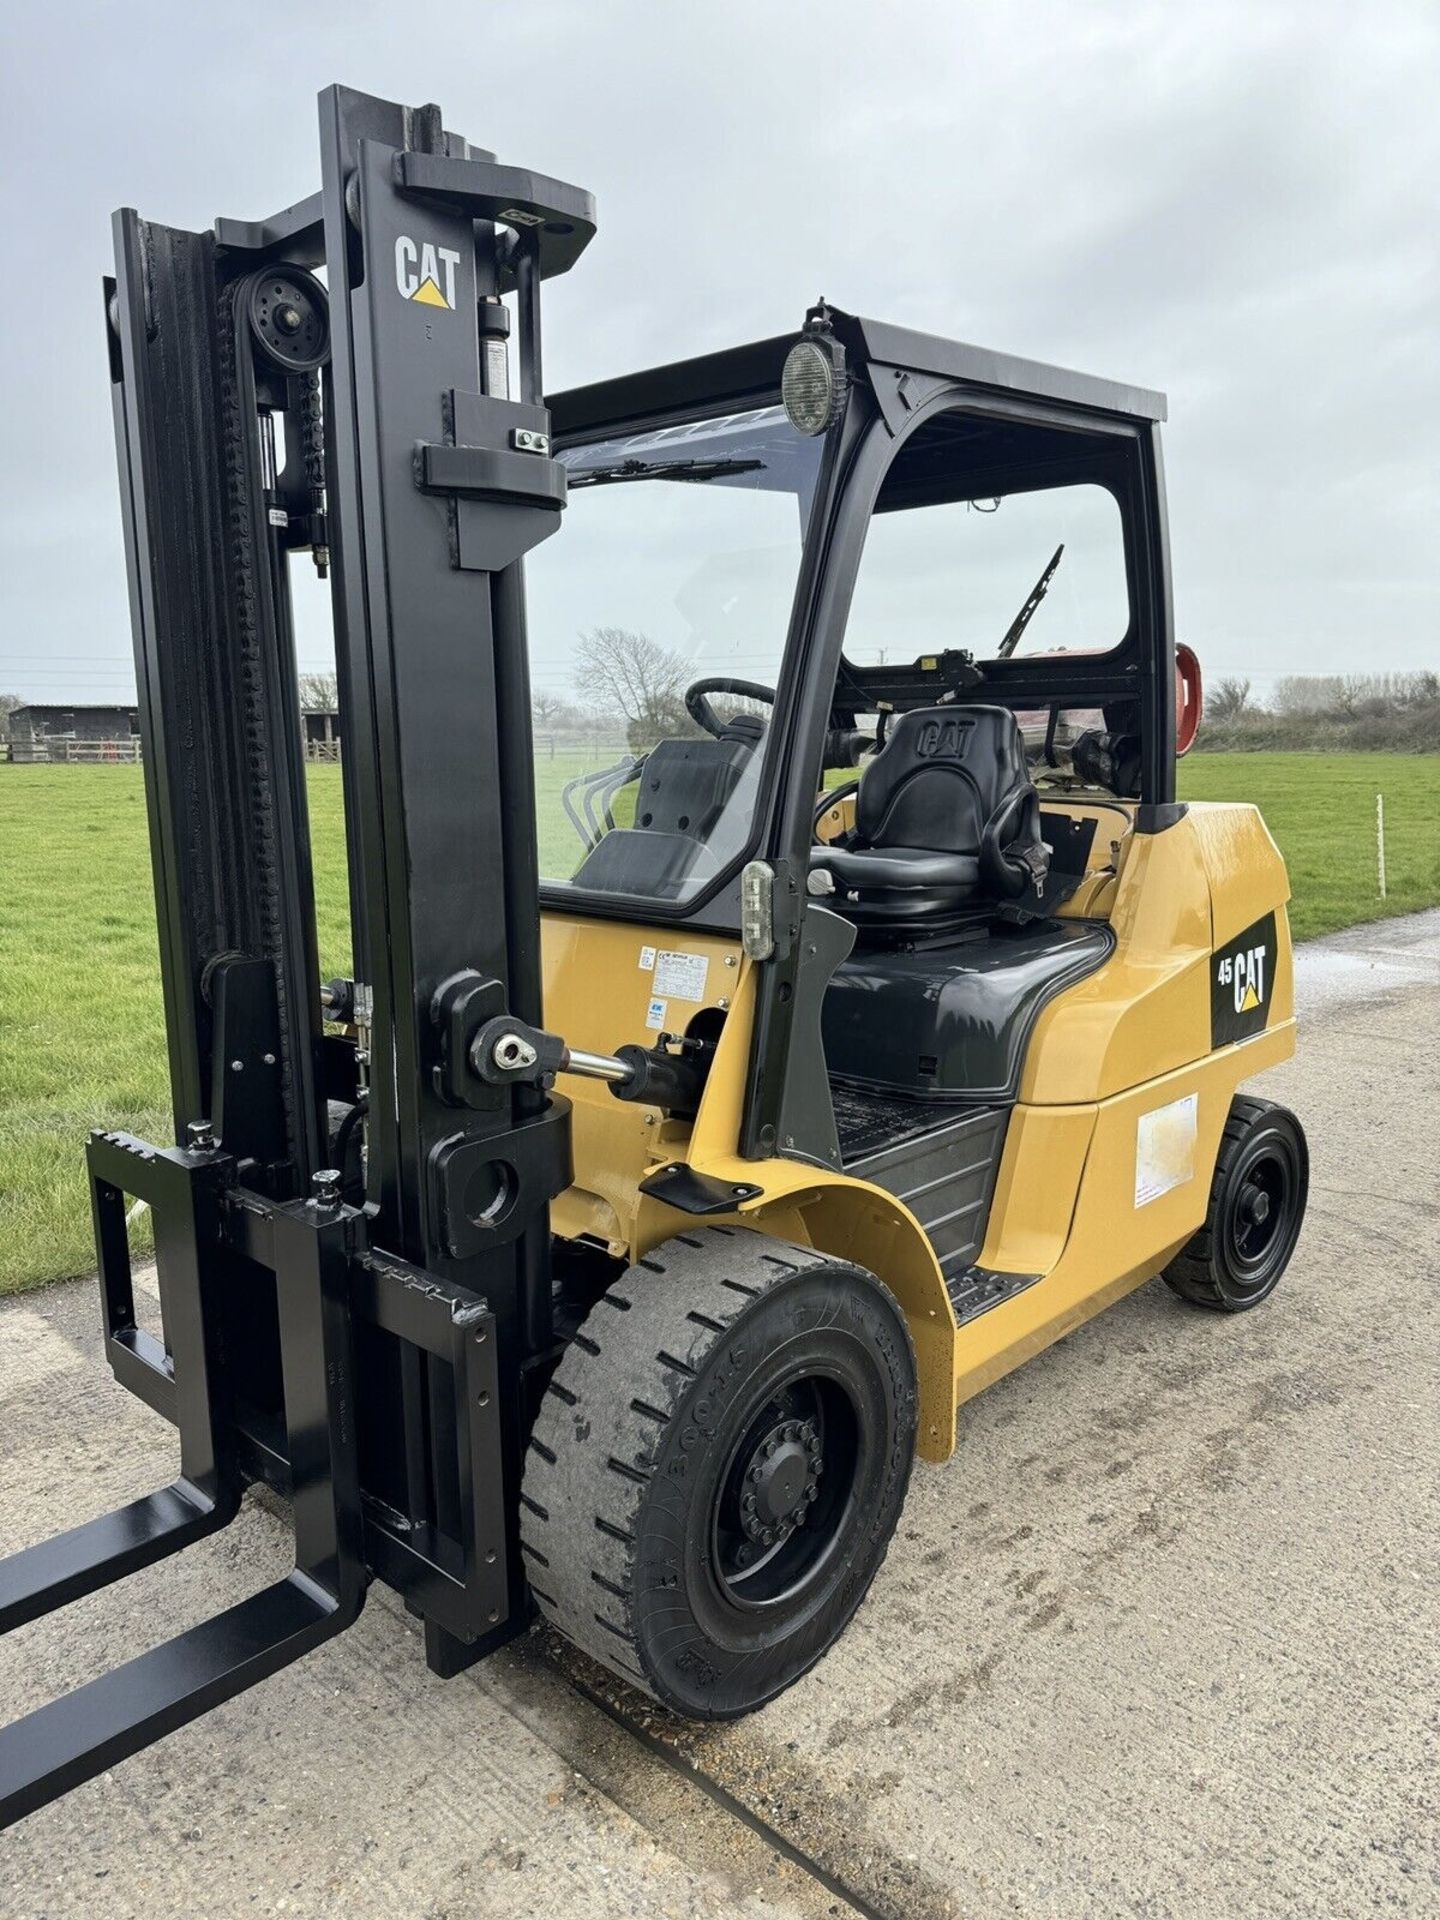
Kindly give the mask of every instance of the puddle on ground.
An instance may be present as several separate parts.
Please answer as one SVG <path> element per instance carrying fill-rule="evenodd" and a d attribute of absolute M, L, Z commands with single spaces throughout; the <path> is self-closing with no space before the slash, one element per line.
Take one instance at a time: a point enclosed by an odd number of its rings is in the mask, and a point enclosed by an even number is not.
<path fill-rule="evenodd" d="M 1433 911 L 1347 930 L 1300 946 L 1295 949 L 1295 979 L 1297 1011 L 1303 1017 L 1338 1006 L 1380 1000 L 1416 984 L 1440 985 L 1440 912 Z"/>

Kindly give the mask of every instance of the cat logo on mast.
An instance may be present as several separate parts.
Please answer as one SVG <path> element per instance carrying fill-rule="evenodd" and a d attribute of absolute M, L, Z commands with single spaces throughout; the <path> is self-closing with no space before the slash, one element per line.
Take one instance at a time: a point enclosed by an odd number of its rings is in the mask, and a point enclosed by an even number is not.
<path fill-rule="evenodd" d="M 418 244 L 408 236 L 400 235 L 395 242 L 395 268 L 397 288 L 403 298 L 422 305 L 453 311 L 456 303 L 456 272 L 461 256 L 459 251 L 436 246 L 429 242 Z"/>

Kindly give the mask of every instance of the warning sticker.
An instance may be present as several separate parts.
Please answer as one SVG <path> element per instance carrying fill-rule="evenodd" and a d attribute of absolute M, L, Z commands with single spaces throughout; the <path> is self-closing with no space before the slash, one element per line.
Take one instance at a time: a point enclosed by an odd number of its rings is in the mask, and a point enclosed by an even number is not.
<path fill-rule="evenodd" d="M 665 1000 L 661 998 L 653 998 L 649 1001 L 645 1024 L 648 1030 L 659 1031 L 665 1029 L 667 1008 Z"/>
<path fill-rule="evenodd" d="M 640 970 L 653 971 L 656 962 L 657 951 L 653 946 L 642 945 L 639 951 L 638 965 Z"/>
<path fill-rule="evenodd" d="M 1198 1109 L 1198 1095 L 1194 1093 L 1138 1117 L 1135 1180 L 1135 1205 L 1137 1209 L 1194 1178 Z"/>
<path fill-rule="evenodd" d="M 704 954 L 678 951 L 659 951 L 654 966 L 654 983 L 657 994 L 682 1000 L 701 1001 L 705 996 L 709 961 Z"/>

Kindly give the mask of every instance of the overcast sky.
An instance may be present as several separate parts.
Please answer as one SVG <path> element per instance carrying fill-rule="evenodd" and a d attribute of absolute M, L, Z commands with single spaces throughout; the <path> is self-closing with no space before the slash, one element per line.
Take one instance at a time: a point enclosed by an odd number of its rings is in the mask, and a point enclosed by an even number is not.
<path fill-rule="evenodd" d="M 578 181 L 597 195 L 601 231 L 579 269 L 547 291 L 547 374 L 556 388 L 796 326 L 817 294 L 855 310 L 1164 390 L 1178 629 L 1213 675 L 1440 667 L 1440 279 L 1436 211 L 1440 163 L 1440 8 L 1431 0 L 1345 5 L 1012 5 L 575 0 L 236 8 L 192 4 L 14 7 L 4 28 L 5 248 L 11 293 L 0 309 L 5 392 L 0 567 L 0 689 L 36 699 L 132 698 L 133 684 L 99 290 L 117 204 L 182 227 L 268 212 L 318 185 L 315 93 L 332 80 L 413 103 L 439 99 L 448 125 L 511 161 Z M 309 622 L 302 664 L 324 665 L 324 642 Z"/>

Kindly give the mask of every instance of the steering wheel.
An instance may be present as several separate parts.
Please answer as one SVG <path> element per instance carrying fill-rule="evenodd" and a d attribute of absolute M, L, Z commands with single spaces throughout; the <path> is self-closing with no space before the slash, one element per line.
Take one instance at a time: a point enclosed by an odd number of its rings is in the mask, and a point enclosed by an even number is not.
<path fill-rule="evenodd" d="M 776 696 L 774 688 L 756 682 L 724 676 L 700 678 L 685 691 L 684 703 L 690 718 L 706 732 L 716 738 L 723 738 L 727 724 L 715 712 L 709 701 L 710 694 L 728 694 L 742 698 L 760 701 L 773 706 Z"/>

